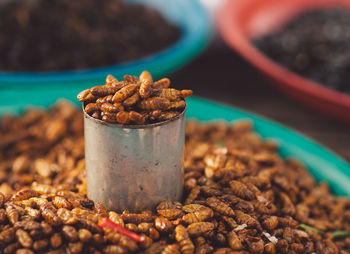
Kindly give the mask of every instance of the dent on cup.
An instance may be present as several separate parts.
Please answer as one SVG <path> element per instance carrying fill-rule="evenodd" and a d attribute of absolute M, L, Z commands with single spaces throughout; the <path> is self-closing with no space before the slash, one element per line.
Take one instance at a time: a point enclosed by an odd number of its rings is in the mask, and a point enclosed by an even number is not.
<path fill-rule="evenodd" d="M 121 212 L 126 209 L 133 212 L 138 212 L 144 210 L 154 209 L 163 200 L 180 201 L 182 197 L 183 183 L 183 165 L 185 122 L 185 110 L 176 117 L 166 121 L 153 124 L 141 125 L 125 125 L 108 123 L 94 118 L 87 114 L 84 110 L 85 153 L 87 181 L 87 193 L 89 198 L 104 205 L 109 209 Z"/>

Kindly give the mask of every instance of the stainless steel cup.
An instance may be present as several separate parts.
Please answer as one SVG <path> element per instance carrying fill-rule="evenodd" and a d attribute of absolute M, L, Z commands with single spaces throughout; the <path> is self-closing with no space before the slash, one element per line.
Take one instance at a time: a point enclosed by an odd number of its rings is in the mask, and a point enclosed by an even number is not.
<path fill-rule="evenodd" d="M 164 200 L 181 201 L 183 186 L 183 157 L 184 149 L 185 109 L 180 115 L 173 119 L 159 123 L 144 125 L 128 125 L 112 124 L 93 118 L 84 112 L 85 152 L 88 197 L 96 202 L 102 203 L 109 209 L 121 212 L 126 209 L 133 212 L 150 209 L 154 209 L 157 204 Z"/>

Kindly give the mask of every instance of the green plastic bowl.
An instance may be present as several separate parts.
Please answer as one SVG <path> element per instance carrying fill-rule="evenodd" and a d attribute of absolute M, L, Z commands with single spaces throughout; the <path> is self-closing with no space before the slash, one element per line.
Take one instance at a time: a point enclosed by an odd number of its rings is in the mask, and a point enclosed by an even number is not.
<path fill-rule="evenodd" d="M 174 1 L 154 0 L 126 0 L 132 3 L 138 2 L 156 9 L 170 22 L 178 26 L 181 30 L 182 34 L 179 40 L 167 48 L 156 53 L 137 60 L 112 66 L 84 70 L 38 73 L 19 73 L 21 72 L 10 73 L 0 72 L 0 93 L 2 87 L 12 87 L 22 89 L 23 86 L 37 86 L 45 88 L 68 86 L 83 89 L 87 84 L 91 86 L 91 83 L 102 83 L 108 73 L 120 78 L 125 74 L 138 75 L 143 70 L 149 70 L 155 78 L 163 76 L 181 67 L 200 54 L 209 44 L 212 32 L 212 23 L 210 17 L 204 8 L 195 0 L 178 0 Z"/>
<path fill-rule="evenodd" d="M 344 160 L 319 144 L 290 129 L 254 114 L 249 113 L 242 110 L 220 104 L 199 98 L 188 98 L 187 118 L 195 118 L 202 121 L 223 120 L 231 121 L 242 119 L 248 119 L 253 122 L 255 130 L 264 138 L 270 138 L 276 140 L 280 146 L 279 152 L 282 157 L 295 157 L 305 164 L 318 181 L 327 181 L 335 194 L 339 195 L 350 196 L 350 165 Z M 25 108 L 29 106 L 27 104 L 47 107 L 56 101 L 56 99 L 61 97 L 72 98 L 72 90 L 62 90 L 42 93 L 38 90 L 36 94 L 29 91 L 26 93 L 8 93 L 18 104 L 7 105 L 0 98 L 0 115 L 7 113 L 20 113 Z M 78 103 L 75 98 L 74 102 Z"/>

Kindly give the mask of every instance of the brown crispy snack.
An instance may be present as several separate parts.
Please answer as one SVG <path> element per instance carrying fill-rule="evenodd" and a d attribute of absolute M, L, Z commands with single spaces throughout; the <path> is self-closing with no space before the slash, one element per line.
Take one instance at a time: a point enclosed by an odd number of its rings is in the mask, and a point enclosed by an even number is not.
<path fill-rule="evenodd" d="M 186 107 L 186 102 L 184 99 L 192 95 L 192 90 L 177 90 L 173 88 L 169 88 L 170 80 L 166 77 L 154 82 L 152 75 L 147 71 L 143 71 L 139 77 L 128 75 L 124 75 L 124 80 L 119 81 L 111 75 L 106 76 L 106 84 L 87 89 L 79 93 L 77 97 L 79 101 L 83 102 L 85 112 L 94 118 L 100 120 L 110 123 L 131 124 L 138 124 L 136 125 L 148 124 L 170 120 L 183 112 Z"/>

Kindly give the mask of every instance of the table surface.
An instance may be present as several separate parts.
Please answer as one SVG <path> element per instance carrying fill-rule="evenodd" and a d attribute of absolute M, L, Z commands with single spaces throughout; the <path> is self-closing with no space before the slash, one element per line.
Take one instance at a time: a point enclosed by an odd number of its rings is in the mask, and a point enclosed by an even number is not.
<path fill-rule="evenodd" d="M 205 53 L 191 63 L 175 73 L 171 76 L 173 84 L 177 87 L 182 88 L 194 89 L 195 95 L 211 99 L 254 112 L 279 122 L 296 130 L 308 136 L 332 150 L 350 162 L 350 127 L 334 121 L 319 113 L 300 104 L 280 93 L 273 88 L 264 80 L 260 74 L 243 59 L 225 45 L 221 39 L 216 38 L 209 48 Z"/>

